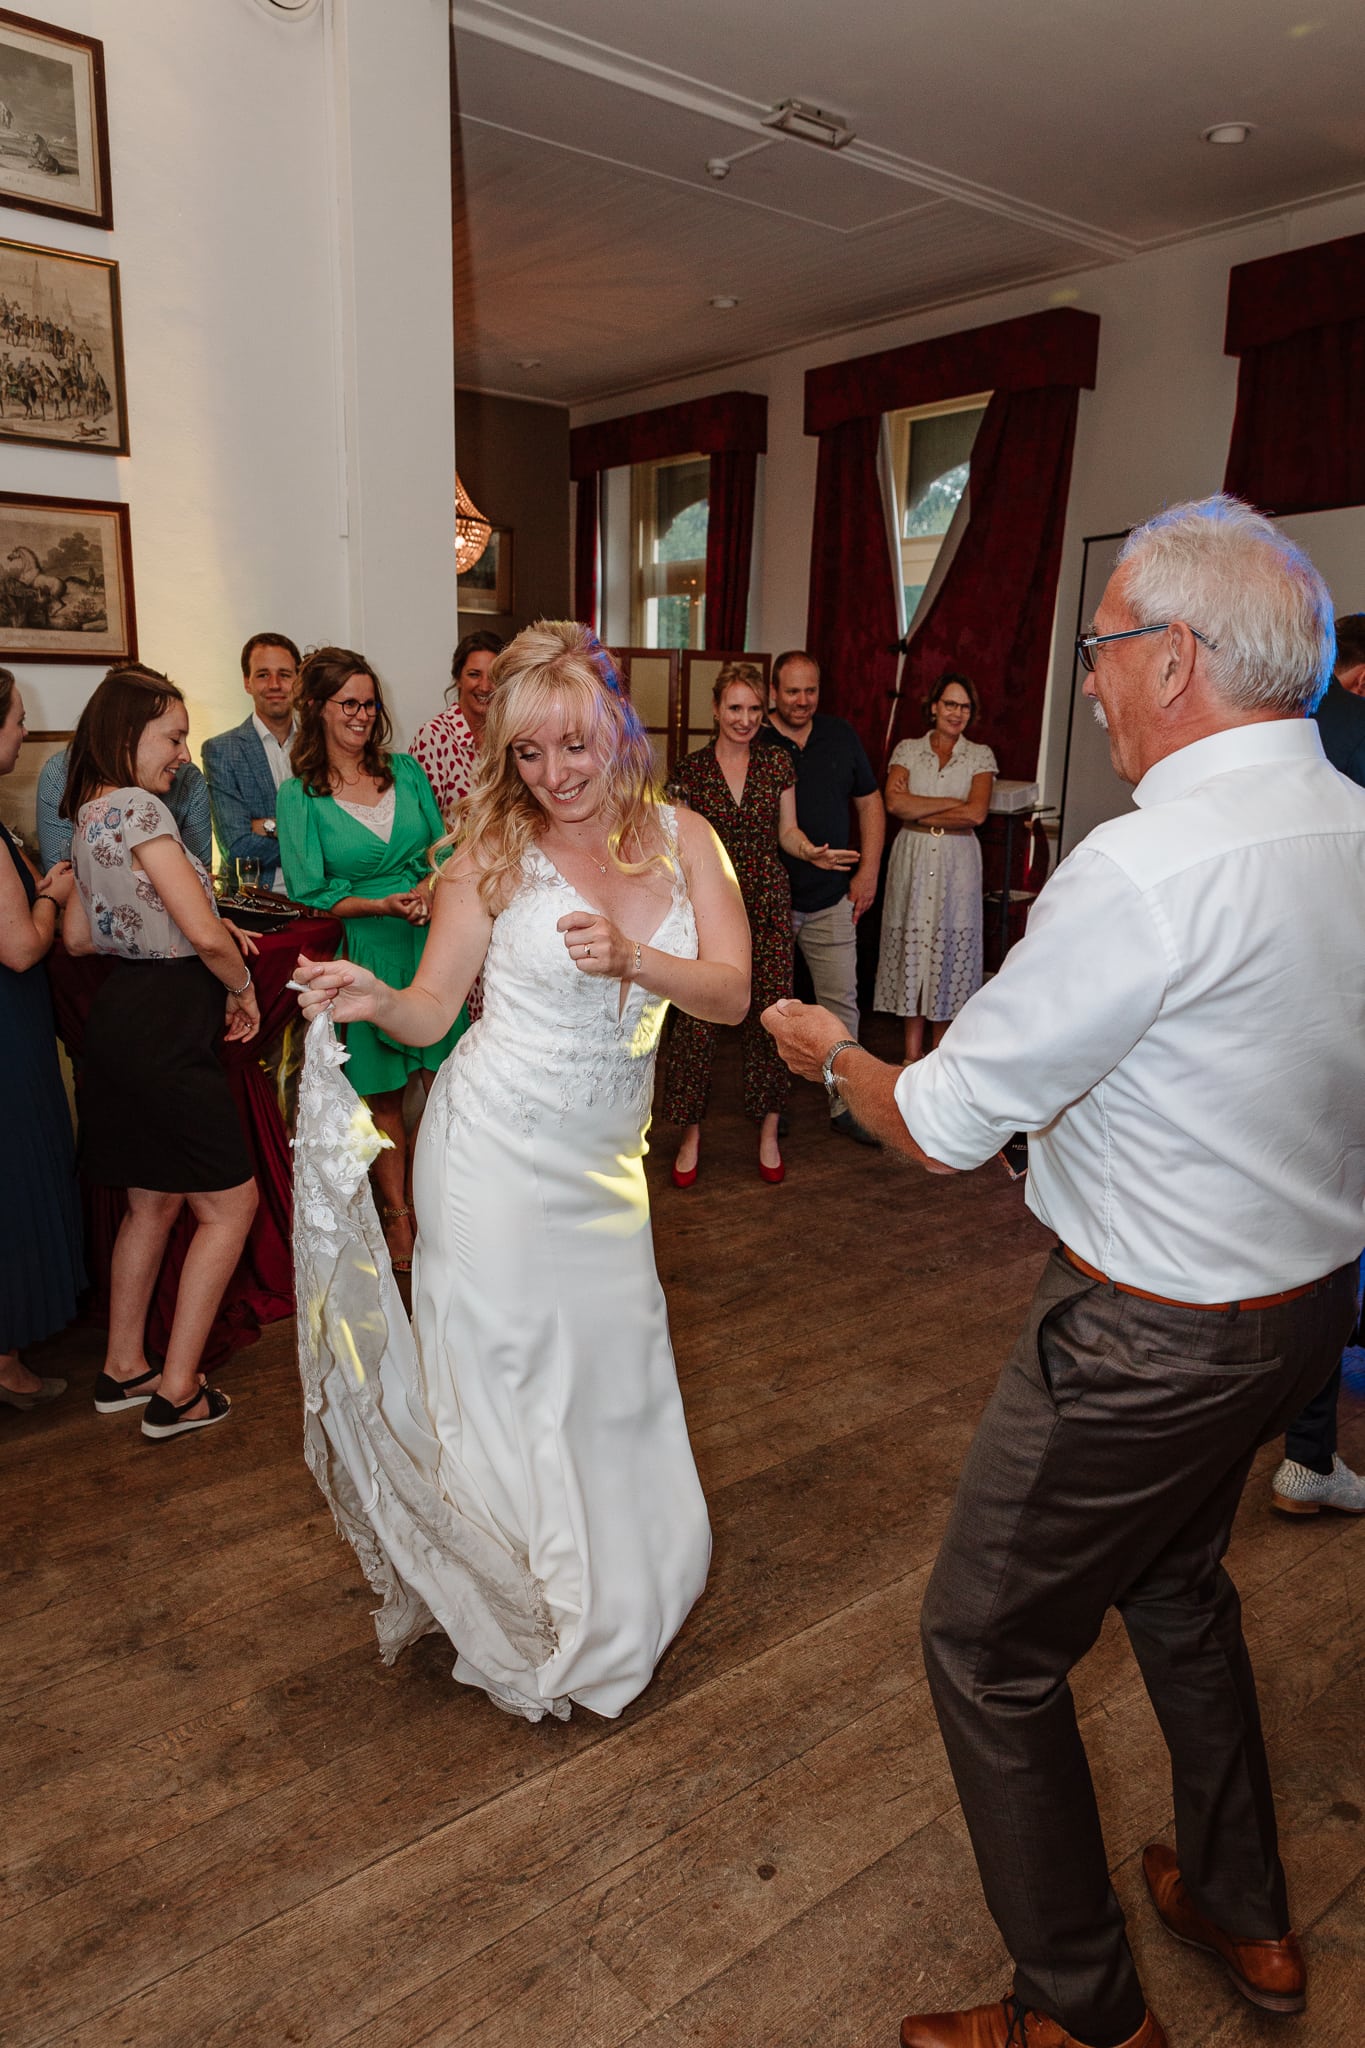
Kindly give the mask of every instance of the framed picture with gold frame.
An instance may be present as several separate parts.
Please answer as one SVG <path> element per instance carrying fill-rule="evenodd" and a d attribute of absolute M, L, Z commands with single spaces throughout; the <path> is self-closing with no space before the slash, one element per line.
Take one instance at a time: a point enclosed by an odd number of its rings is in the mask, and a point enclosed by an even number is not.
<path fill-rule="evenodd" d="M 506 615 L 513 609 L 513 529 L 494 526 L 487 547 L 471 568 L 460 573 L 457 579 L 457 609 L 463 613 Z"/>
<path fill-rule="evenodd" d="M 103 46 L 99 40 L 0 7 L 0 204 L 109 229 L 113 224 Z"/>
<path fill-rule="evenodd" d="M 25 736 L 14 771 L 0 780 L 0 818 L 22 841 L 31 859 L 41 867 L 37 827 L 36 800 L 39 775 L 49 759 L 69 746 L 74 735 L 71 731 L 29 730 Z"/>

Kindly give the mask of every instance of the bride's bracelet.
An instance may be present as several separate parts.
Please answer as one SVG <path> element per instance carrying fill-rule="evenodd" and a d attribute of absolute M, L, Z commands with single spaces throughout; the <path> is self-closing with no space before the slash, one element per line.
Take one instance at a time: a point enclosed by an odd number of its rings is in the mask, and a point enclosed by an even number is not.
<path fill-rule="evenodd" d="M 249 968 L 246 977 L 239 988 L 228 988 L 227 993 L 232 997 L 239 997 L 245 994 L 252 984 L 252 976 Z"/>

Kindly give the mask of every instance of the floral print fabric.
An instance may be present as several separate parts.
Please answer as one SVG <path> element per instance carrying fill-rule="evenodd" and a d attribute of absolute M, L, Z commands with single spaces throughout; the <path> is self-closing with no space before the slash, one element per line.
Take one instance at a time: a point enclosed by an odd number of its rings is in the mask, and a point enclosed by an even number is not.
<path fill-rule="evenodd" d="M 76 820 L 72 849 L 73 867 L 97 952 L 137 960 L 174 960 L 192 957 L 197 950 L 174 921 L 149 876 L 132 863 L 134 850 L 150 840 L 169 836 L 179 845 L 213 907 L 212 880 L 202 863 L 185 847 L 174 816 L 164 801 L 138 786 L 112 791 L 82 806 Z"/>

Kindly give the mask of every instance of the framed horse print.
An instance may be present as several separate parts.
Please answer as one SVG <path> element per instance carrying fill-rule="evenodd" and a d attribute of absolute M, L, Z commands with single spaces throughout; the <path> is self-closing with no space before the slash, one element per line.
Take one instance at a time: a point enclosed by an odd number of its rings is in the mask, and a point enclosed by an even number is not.
<path fill-rule="evenodd" d="M 108 131 L 102 42 L 0 7 L 0 203 L 108 229 L 112 224 Z"/>
<path fill-rule="evenodd" d="M 117 263 L 24 243 L 0 240 L 0 442 L 11 440 L 121 454 L 129 453 Z"/>
<path fill-rule="evenodd" d="M 105 501 L 0 493 L 0 660 L 113 663 L 137 658 L 129 512 L 126 505 Z"/>

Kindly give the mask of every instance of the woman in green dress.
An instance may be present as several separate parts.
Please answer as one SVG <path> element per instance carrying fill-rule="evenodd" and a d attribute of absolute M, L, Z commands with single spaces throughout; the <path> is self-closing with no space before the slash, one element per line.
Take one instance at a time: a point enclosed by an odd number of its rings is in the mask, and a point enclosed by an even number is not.
<path fill-rule="evenodd" d="M 361 654 L 326 646 L 309 655 L 301 672 L 292 765 L 296 774 L 278 790 L 277 819 L 284 875 L 290 898 L 341 917 L 345 926 L 347 955 L 392 987 L 407 987 L 414 979 L 424 946 L 431 907 L 429 849 L 446 832 L 426 772 L 410 755 L 389 752 L 391 727 L 378 677 Z M 380 1131 L 392 1141 L 371 1168 L 376 1197 L 395 1271 L 410 1271 L 413 1235 L 408 1194 L 410 1162 L 402 1101 L 410 1074 L 421 1073 L 424 1089 L 468 1025 L 463 1009 L 448 1035 L 427 1048 L 403 1045 L 369 1023 L 347 1025 L 348 1079 L 368 1102 Z"/>

